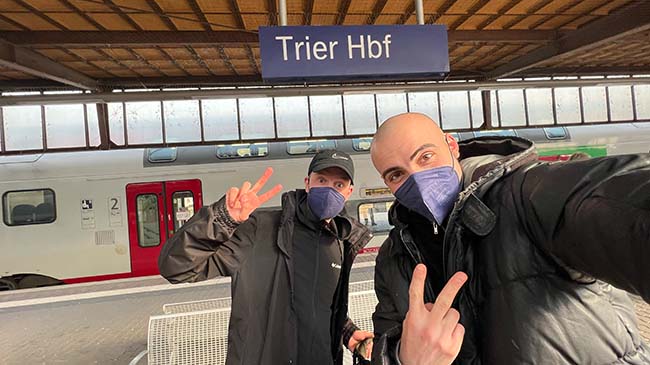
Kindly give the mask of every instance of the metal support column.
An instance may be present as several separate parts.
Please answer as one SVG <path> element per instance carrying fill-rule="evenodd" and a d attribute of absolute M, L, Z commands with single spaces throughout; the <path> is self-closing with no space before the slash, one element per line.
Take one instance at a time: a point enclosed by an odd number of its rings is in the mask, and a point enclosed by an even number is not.
<path fill-rule="evenodd" d="M 287 13 L 286 0 L 279 0 L 279 12 L 280 22 L 280 26 L 286 26 L 287 24 Z"/>
<path fill-rule="evenodd" d="M 415 7 L 417 20 L 417 24 L 422 25 L 424 24 L 424 17 L 423 4 L 423 0 L 415 0 Z"/>

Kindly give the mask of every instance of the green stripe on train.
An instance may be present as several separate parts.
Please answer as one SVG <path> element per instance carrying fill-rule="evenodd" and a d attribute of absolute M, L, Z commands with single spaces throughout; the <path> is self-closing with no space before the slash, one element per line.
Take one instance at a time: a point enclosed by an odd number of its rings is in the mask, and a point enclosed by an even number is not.
<path fill-rule="evenodd" d="M 577 146 L 579 147 L 565 148 L 549 149 L 539 148 L 538 152 L 540 156 L 570 155 L 577 152 L 582 152 L 587 154 L 591 157 L 598 157 L 607 156 L 607 148 L 603 146 Z"/>

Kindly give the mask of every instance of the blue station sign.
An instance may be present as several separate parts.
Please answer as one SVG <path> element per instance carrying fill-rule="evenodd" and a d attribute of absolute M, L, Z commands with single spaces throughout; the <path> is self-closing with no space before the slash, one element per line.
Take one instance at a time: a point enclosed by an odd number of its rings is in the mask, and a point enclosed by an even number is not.
<path fill-rule="evenodd" d="M 442 25 L 397 25 L 393 26 L 291 26 L 259 27 L 263 79 L 272 82 L 284 82 L 372 80 L 399 80 L 433 78 L 439 78 L 449 73 L 448 41 L 446 28 Z"/>

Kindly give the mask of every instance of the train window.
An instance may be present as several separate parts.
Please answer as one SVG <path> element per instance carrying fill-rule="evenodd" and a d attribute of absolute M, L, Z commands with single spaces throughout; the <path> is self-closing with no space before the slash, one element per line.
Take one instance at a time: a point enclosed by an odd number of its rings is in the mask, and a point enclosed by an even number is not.
<path fill-rule="evenodd" d="M 217 157 L 221 159 L 228 159 L 250 157 L 263 157 L 268 155 L 268 143 L 257 143 L 253 144 L 241 144 L 225 145 L 221 145 L 217 147 Z"/>
<path fill-rule="evenodd" d="M 290 155 L 313 154 L 317 153 L 323 150 L 336 149 L 336 141 L 330 140 L 319 140 L 317 141 L 302 141 L 288 142 L 287 147 L 287 151 Z"/>
<path fill-rule="evenodd" d="M 179 191 L 173 193 L 172 198 L 172 203 L 174 228 L 173 231 L 175 232 L 193 216 L 195 212 L 194 209 L 194 199 L 192 191 Z"/>
<path fill-rule="evenodd" d="M 369 151 L 371 146 L 372 140 L 371 136 L 370 138 L 357 138 L 352 140 L 353 145 L 353 149 L 356 151 Z"/>
<path fill-rule="evenodd" d="M 368 227 L 373 232 L 384 232 L 388 231 L 392 228 L 388 218 L 388 213 L 394 201 L 390 200 L 391 201 L 385 201 L 366 203 L 360 204 L 358 208 L 358 218 L 360 222 Z"/>
<path fill-rule="evenodd" d="M 3 214 L 5 225 L 12 226 L 50 223 L 56 221 L 56 212 L 55 195 L 52 189 L 41 189 L 37 190 L 14 191 L 3 194 Z"/>
<path fill-rule="evenodd" d="M 492 136 L 498 136 L 505 137 L 516 136 L 516 134 L 514 130 L 491 130 L 487 131 L 475 131 L 473 132 L 475 137 Z"/>
<path fill-rule="evenodd" d="M 172 162 L 176 160 L 177 156 L 177 149 L 174 147 L 170 148 L 166 148 L 148 149 L 148 158 L 149 162 L 154 163 Z"/>
<path fill-rule="evenodd" d="M 547 138 L 551 140 L 564 139 L 568 138 L 567 137 L 566 130 L 564 127 L 555 127 L 551 128 L 544 128 L 544 131 Z"/>
<path fill-rule="evenodd" d="M 159 213 L 158 196 L 155 194 L 143 194 L 137 196 L 136 201 L 137 219 L 137 223 L 139 243 L 140 247 L 152 247 L 160 245 L 160 228 Z"/>

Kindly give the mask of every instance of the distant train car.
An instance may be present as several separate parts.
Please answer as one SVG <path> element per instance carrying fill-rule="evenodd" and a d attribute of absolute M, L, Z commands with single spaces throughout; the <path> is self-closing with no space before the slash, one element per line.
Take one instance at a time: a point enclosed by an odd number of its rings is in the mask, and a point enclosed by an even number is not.
<path fill-rule="evenodd" d="M 368 250 L 376 250 L 385 238 L 390 227 L 387 214 L 394 199 L 372 166 L 368 152 L 371 138 L 358 139 L 282 142 L 152 149 L 82 152 L 0 157 L 0 193 L 2 197 L 2 223 L 0 227 L 0 289 L 26 288 L 63 283 L 74 283 L 159 274 L 156 261 L 163 243 L 202 206 L 218 200 L 230 186 L 239 186 L 244 180 L 256 180 L 267 166 L 271 166 L 276 171 L 268 185 L 280 183 L 288 190 L 302 187 L 308 164 L 313 154 L 320 149 L 337 148 L 350 152 L 356 165 L 355 192 L 347 205 L 347 211 L 376 232 Z M 573 152 L 583 152 L 595 157 L 606 155 L 647 152 L 650 139 L 650 124 L 631 123 L 622 125 L 539 128 L 482 132 L 465 132 L 454 135 L 461 140 L 487 134 L 518 135 L 535 141 L 542 156 L 548 160 L 566 160 Z M 281 198 L 277 195 L 266 207 L 278 206 Z"/>

